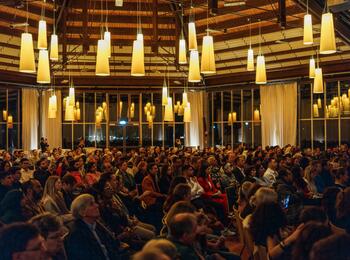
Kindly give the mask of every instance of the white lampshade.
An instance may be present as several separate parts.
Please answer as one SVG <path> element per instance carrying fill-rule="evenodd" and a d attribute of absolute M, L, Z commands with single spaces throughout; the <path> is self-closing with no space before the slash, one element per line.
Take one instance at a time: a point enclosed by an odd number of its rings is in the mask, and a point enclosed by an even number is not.
<path fill-rule="evenodd" d="M 304 45 L 308 45 L 313 44 L 313 35 L 312 20 L 312 16 L 310 14 L 306 14 L 304 17 L 304 30 L 303 41 Z"/>
<path fill-rule="evenodd" d="M 199 67 L 199 55 L 197 50 L 192 50 L 190 53 L 190 59 L 189 68 L 188 81 L 191 82 L 200 82 L 201 79 Z"/>
<path fill-rule="evenodd" d="M 37 48 L 40 49 L 47 49 L 47 30 L 46 21 L 44 20 L 40 20 L 39 23 L 38 33 L 38 37 Z"/>
<path fill-rule="evenodd" d="M 174 121 L 173 108 L 172 102 L 172 98 L 170 97 L 168 97 L 168 103 L 165 107 L 164 120 L 165 121 L 171 122 Z"/>
<path fill-rule="evenodd" d="M 318 106 L 317 104 L 313 104 L 313 117 L 319 117 L 319 113 Z"/>
<path fill-rule="evenodd" d="M 182 106 L 185 107 L 187 106 L 188 101 L 188 97 L 187 92 L 183 92 L 182 97 Z"/>
<path fill-rule="evenodd" d="M 50 68 L 48 52 L 48 51 L 43 49 L 39 51 L 38 69 L 37 78 L 37 83 L 46 84 L 44 83 L 49 83 L 51 82 L 50 75 Z"/>
<path fill-rule="evenodd" d="M 106 41 L 108 50 L 108 58 L 112 57 L 111 56 L 111 33 L 109 31 L 105 31 L 104 34 L 104 40 Z"/>
<path fill-rule="evenodd" d="M 254 71 L 255 67 L 254 69 L 254 52 L 252 48 L 249 48 L 247 54 L 247 71 Z"/>
<path fill-rule="evenodd" d="M 322 102 L 321 98 L 318 98 L 317 101 L 318 108 L 320 108 L 321 110 L 322 106 Z"/>
<path fill-rule="evenodd" d="M 81 112 L 80 108 L 76 108 L 75 110 L 74 108 L 74 115 L 75 121 L 79 121 L 81 118 Z"/>
<path fill-rule="evenodd" d="M 72 85 L 69 89 L 69 104 L 70 106 L 74 106 L 75 104 L 75 90 L 73 86 Z"/>
<path fill-rule="evenodd" d="M 260 121 L 260 113 L 258 109 L 256 109 L 254 110 L 253 119 L 255 121 Z"/>
<path fill-rule="evenodd" d="M 213 37 L 209 35 L 207 35 L 203 37 L 202 48 L 201 67 L 201 72 L 204 74 L 215 74 L 216 72 L 215 60 L 214 49 Z"/>
<path fill-rule="evenodd" d="M 178 63 L 181 64 L 185 64 L 187 63 L 186 50 L 186 43 L 185 39 L 180 39 L 179 42 L 179 52 Z"/>
<path fill-rule="evenodd" d="M 191 121 L 191 110 L 190 103 L 188 102 L 186 107 L 184 109 L 184 113 L 183 122 L 186 123 L 190 123 Z"/>
<path fill-rule="evenodd" d="M 143 36 L 141 41 L 141 36 L 138 36 L 141 34 L 138 34 L 137 38 L 139 39 L 135 40 L 134 39 L 133 46 L 132 58 L 131 71 L 131 75 L 134 76 L 143 76 L 145 75 L 144 60 L 144 53 Z"/>
<path fill-rule="evenodd" d="M 50 51 L 50 60 L 57 61 L 58 61 L 59 57 L 57 56 L 59 55 L 58 52 L 58 36 L 56 34 L 52 34 L 51 36 Z"/>
<path fill-rule="evenodd" d="M 334 27 L 333 18 L 333 14 L 329 12 L 327 13 L 322 14 L 321 28 L 320 49 L 320 54 L 331 54 L 336 52 L 336 45 Z"/>
<path fill-rule="evenodd" d="M 57 112 L 58 111 L 54 110 L 49 109 L 48 112 L 48 118 L 51 119 L 55 119 L 56 118 L 56 114 Z"/>
<path fill-rule="evenodd" d="M 31 73 L 33 73 L 36 71 L 35 62 L 34 50 L 33 43 L 32 34 L 28 33 L 22 33 L 21 36 L 20 60 L 19 72 Z"/>
<path fill-rule="evenodd" d="M 101 39 L 99 40 L 98 41 L 97 52 L 96 63 L 95 74 L 98 76 L 108 76 L 110 75 L 110 71 L 108 55 L 108 44 L 105 40 Z"/>
<path fill-rule="evenodd" d="M 164 80 L 164 81 L 162 89 L 162 105 L 165 106 L 168 104 L 168 91 L 165 77 Z"/>
<path fill-rule="evenodd" d="M 322 69 L 320 68 L 316 68 L 315 71 L 315 76 L 314 80 L 313 93 L 323 93 L 323 80 Z"/>
<path fill-rule="evenodd" d="M 66 98 L 65 111 L 65 115 L 64 120 L 67 121 L 74 121 L 74 106 L 71 106 L 70 104 L 69 97 Z"/>
<path fill-rule="evenodd" d="M 115 6 L 118 7 L 122 7 L 123 5 L 123 0 L 115 0 Z"/>
<path fill-rule="evenodd" d="M 55 95 L 54 95 L 50 97 L 49 98 L 49 102 L 48 113 L 48 117 L 49 119 L 56 118 L 57 104 L 57 99 Z"/>
<path fill-rule="evenodd" d="M 263 55 L 259 55 L 257 58 L 257 62 L 256 77 L 256 84 L 266 84 L 267 82 L 266 71 L 265 64 L 265 60 Z"/>
<path fill-rule="evenodd" d="M 188 35 L 189 49 L 190 51 L 195 50 L 197 50 L 197 38 L 196 33 L 195 22 L 189 22 L 188 25 Z"/>
<path fill-rule="evenodd" d="M 315 60 L 312 56 L 312 58 L 310 58 L 309 65 L 309 78 L 314 78 L 315 76 Z"/>

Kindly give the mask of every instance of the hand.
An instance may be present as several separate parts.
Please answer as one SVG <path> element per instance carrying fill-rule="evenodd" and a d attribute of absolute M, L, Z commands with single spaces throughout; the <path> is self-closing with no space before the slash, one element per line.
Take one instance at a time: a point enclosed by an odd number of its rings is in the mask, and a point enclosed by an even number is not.
<path fill-rule="evenodd" d="M 292 243 L 297 240 L 300 235 L 300 234 L 304 227 L 305 226 L 303 222 L 302 224 L 300 224 L 294 232 L 285 239 L 285 244 L 288 245 Z"/>

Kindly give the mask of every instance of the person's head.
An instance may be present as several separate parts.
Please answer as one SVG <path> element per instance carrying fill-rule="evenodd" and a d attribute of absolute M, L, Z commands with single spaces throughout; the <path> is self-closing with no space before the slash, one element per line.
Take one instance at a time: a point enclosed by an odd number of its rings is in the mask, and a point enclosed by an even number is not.
<path fill-rule="evenodd" d="M 240 156 L 236 158 L 236 165 L 241 168 L 244 168 L 245 164 L 245 158 L 244 156 Z"/>
<path fill-rule="evenodd" d="M 126 171 L 128 167 L 128 165 L 126 161 L 124 161 L 120 163 L 119 168 L 122 172 L 126 172 Z"/>
<path fill-rule="evenodd" d="M 13 182 L 13 179 L 9 171 L 3 171 L 1 172 L 0 173 L 0 184 L 4 186 L 8 187 L 12 186 Z"/>
<path fill-rule="evenodd" d="M 25 170 L 29 170 L 28 169 L 30 166 L 30 161 L 26 158 L 22 158 L 20 161 L 20 167 Z"/>
<path fill-rule="evenodd" d="M 275 190 L 265 187 L 260 187 L 251 198 L 250 200 L 250 204 L 254 206 L 257 206 L 263 203 L 270 203 L 272 202 L 277 203 L 278 197 L 278 195 Z"/>
<path fill-rule="evenodd" d="M 254 240 L 257 245 L 266 245 L 266 241 L 268 237 L 272 237 L 276 235 L 280 235 L 280 229 L 286 226 L 287 223 L 285 214 L 282 209 L 278 203 L 273 203 L 265 203 L 259 204 L 253 213 L 251 218 L 250 227 L 252 235 Z"/>
<path fill-rule="evenodd" d="M 171 194 L 172 194 L 175 188 L 178 184 L 182 183 L 186 184 L 187 182 L 185 177 L 181 176 L 177 176 L 173 178 L 170 184 L 169 190 L 168 193 Z"/>
<path fill-rule="evenodd" d="M 338 218 L 349 217 L 350 215 L 350 186 L 342 191 L 339 192 L 337 196 L 336 203 L 337 216 Z"/>
<path fill-rule="evenodd" d="M 0 230 L 0 259 L 5 260 L 40 260 L 45 259 L 44 256 L 46 249 L 44 244 L 44 240 L 40 234 L 38 230 L 34 225 L 26 223 L 15 223 L 10 225 L 6 226 Z"/>
<path fill-rule="evenodd" d="M 103 192 L 106 187 L 106 183 L 108 183 L 108 187 L 111 189 L 110 192 L 114 192 L 119 191 L 119 190 L 121 187 L 121 182 L 119 178 L 114 174 L 110 173 L 106 173 L 102 174 L 97 184 L 98 185 L 101 192 Z"/>
<path fill-rule="evenodd" d="M 178 255 L 177 249 L 175 245 L 173 243 L 166 239 L 152 239 L 145 244 L 142 250 L 149 251 L 159 250 L 160 251 L 171 259 L 176 259 Z"/>
<path fill-rule="evenodd" d="M 173 205 L 171 207 L 166 216 L 165 220 L 166 224 L 167 224 L 171 221 L 174 216 L 180 213 L 195 213 L 196 211 L 196 209 L 190 202 L 186 201 L 181 201 L 177 202 Z"/>
<path fill-rule="evenodd" d="M 154 248 L 151 250 L 143 250 L 138 252 L 132 256 L 132 260 L 170 260 L 172 259 L 158 249 L 154 249 Z"/>
<path fill-rule="evenodd" d="M 315 206 L 308 206 L 303 209 L 300 214 L 299 217 L 300 222 L 304 223 L 315 222 L 323 224 L 327 224 L 328 220 L 327 216 L 325 212 L 321 207 Z"/>
<path fill-rule="evenodd" d="M 48 169 L 49 164 L 47 159 L 45 158 L 41 158 L 37 163 L 37 164 L 40 169 L 44 170 Z"/>
<path fill-rule="evenodd" d="M 310 260 L 327 260 L 331 259 L 342 260 L 348 260 L 350 253 L 350 246 L 349 248 L 350 240 L 350 236 L 347 234 L 335 234 L 324 238 L 315 243 L 312 248 L 309 257 Z"/>
<path fill-rule="evenodd" d="M 184 165 L 182 169 L 183 173 L 183 176 L 187 178 L 190 178 L 194 176 L 194 171 L 193 167 L 189 165 L 185 165 L 185 167 Z"/>
<path fill-rule="evenodd" d="M 47 180 L 45 184 L 43 195 L 43 198 L 47 197 L 45 196 L 49 196 L 53 198 L 54 198 L 57 193 L 62 190 L 62 184 L 61 179 L 57 176 L 50 176 Z"/>
<path fill-rule="evenodd" d="M 147 169 L 147 162 L 145 161 L 140 161 L 137 167 L 138 167 L 139 170 L 146 171 Z"/>
<path fill-rule="evenodd" d="M 17 166 L 13 166 L 15 167 L 11 167 L 9 171 L 12 177 L 14 183 L 15 182 L 19 182 L 21 178 L 21 168 Z"/>
<path fill-rule="evenodd" d="M 280 178 L 285 182 L 289 184 L 292 184 L 293 182 L 293 175 L 291 171 L 285 168 L 281 168 L 278 172 L 279 178 Z"/>
<path fill-rule="evenodd" d="M 191 187 L 189 185 L 181 183 L 176 186 L 173 192 L 173 194 L 174 198 L 178 201 L 182 200 L 186 201 L 190 201 L 191 199 Z"/>
<path fill-rule="evenodd" d="M 96 163 L 92 162 L 88 162 L 90 163 L 87 163 L 86 168 L 87 173 L 95 173 L 97 169 Z"/>
<path fill-rule="evenodd" d="M 37 227 L 39 231 L 41 236 L 45 239 L 45 244 L 49 257 L 53 257 L 64 249 L 63 238 L 66 233 L 63 226 L 61 219 L 57 216 L 50 213 L 44 213 L 34 217 L 29 220 L 29 224 L 30 223 Z"/>
<path fill-rule="evenodd" d="M 74 188 L 77 183 L 76 179 L 70 174 L 65 174 L 62 179 L 61 181 L 62 183 L 62 188 L 64 191 L 69 192 L 73 191 Z"/>
<path fill-rule="evenodd" d="M 273 169 L 271 170 L 276 170 L 277 168 L 277 163 L 276 159 L 273 158 L 269 158 L 268 163 L 268 168 Z"/>
<path fill-rule="evenodd" d="M 347 184 L 349 180 L 349 176 L 348 172 L 345 168 L 341 167 L 333 170 L 335 178 L 337 183 L 344 185 L 346 185 Z"/>
<path fill-rule="evenodd" d="M 42 197 L 43 193 L 43 189 L 39 181 L 35 179 L 31 179 L 22 184 L 22 189 L 26 197 L 27 198 L 34 201 L 35 202 L 39 202 Z"/>
<path fill-rule="evenodd" d="M 194 214 L 188 213 L 181 213 L 175 215 L 170 222 L 168 226 L 169 226 L 170 236 L 177 240 L 178 240 L 185 244 L 190 245 L 195 241 L 197 224 L 196 216 Z"/>
<path fill-rule="evenodd" d="M 151 163 L 149 164 L 148 165 L 148 171 L 151 176 L 156 176 L 158 172 L 158 166 L 156 164 L 152 163 Z"/>
<path fill-rule="evenodd" d="M 312 223 L 307 223 L 303 228 L 293 247 L 293 250 L 292 255 L 294 260 L 308 260 L 310 251 L 313 245 L 318 241 L 331 235 L 332 234 L 331 230 L 328 226 L 318 223 L 314 223 L 310 222 Z"/>
<path fill-rule="evenodd" d="M 243 202 L 246 203 L 250 202 L 248 200 L 248 193 L 250 188 L 252 187 L 253 183 L 249 182 L 250 181 L 247 181 L 243 182 L 243 183 L 239 189 L 238 201 L 241 203 Z"/>
<path fill-rule="evenodd" d="M 100 214 L 99 210 L 98 205 L 95 201 L 94 197 L 92 195 L 88 194 L 82 194 L 73 200 L 71 207 L 71 211 L 74 218 L 77 219 L 81 219 L 89 223 L 93 223 L 99 218 Z"/>

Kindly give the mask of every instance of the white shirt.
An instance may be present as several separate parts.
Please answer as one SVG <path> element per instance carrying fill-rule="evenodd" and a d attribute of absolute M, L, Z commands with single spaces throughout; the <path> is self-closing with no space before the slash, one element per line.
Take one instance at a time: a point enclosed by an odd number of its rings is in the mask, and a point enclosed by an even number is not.
<path fill-rule="evenodd" d="M 26 172 L 22 167 L 20 170 L 21 175 L 20 182 L 23 183 L 31 179 L 32 177 L 33 179 L 33 176 L 34 170 L 30 170 L 29 168 Z"/>
<path fill-rule="evenodd" d="M 276 181 L 276 179 L 278 175 L 278 173 L 270 168 L 268 168 L 265 172 L 263 176 L 264 181 L 265 181 L 268 186 L 272 186 Z"/>
<path fill-rule="evenodd" d="M 191 188 L 191 200 L 193 200 L 200 197 L 204 192 L 204 190 L 200 184 L 198 182 L 196 178 L 197 177 L 193 177 L 189 179 L 187 179 L 187 183 Z"/>

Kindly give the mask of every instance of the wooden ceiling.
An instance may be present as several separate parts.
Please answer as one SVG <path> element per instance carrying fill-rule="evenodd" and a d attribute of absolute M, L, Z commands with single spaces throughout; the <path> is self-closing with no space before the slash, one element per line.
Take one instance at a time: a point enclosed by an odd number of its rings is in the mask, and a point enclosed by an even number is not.
<path fill-rule="evenodd" d="M 65 84 L 69 73 L 73 76 L 75 85 L 122 87 L 160 87 L 167 62 L 172 82 L 179 81 L 177 86 L 182 86 L 188 70 L 188 66 L 178 65 L 176 59 L 177 43 L 181 30 L 182 6 L 185 32 L 191 9 L 195 16 L 197 33 L 200 52 L 202 37 L 206 34 L 207 24 L 207 0 L 192 0 L 192 8 L 189 0 L 124 0 L 122 7 L 115 7 L 115 0 L 51 0 L 42 1 L 29 0 L 29 30 L 36 41 L 37 35 L 37 27 L 44 7 L 44 15 L 48 25 L 48 36 L 52 33 L 55 16 L 60 45 L 60 60 L 50 64 L 57 85 Z M 251 32 L 251 41 L 256 55 L 259 45 L 259 23 L 261 26 L 262 38 L 262 50 L 265 55 L 268 79 L 295 76 L 306 76 L 308 72 L 308 61 L 319 45 L 320 29 L 320 16 L 322 12 L 322 2 L 311 1 L 310 10 L 313 14 L 315 46 L 309 47 L 302 44 L 304 6 L 303 1 L 295 0 L 218 0 L 218 10 L 211 9 L 208 25 L 211 30 L 210 34 L 214 36 L 217 74 L 213 76 L 205 76 L 199 86 L 209 86 L 219 84 L 227 84 L 253 80 L 254 73 L 246 71 L 246 53 L 249 45 Z M 0 80 L 35 84 L 35 75 L 22 74 L 18 72 L 20 40 L 24 27 L 16 27 L 26 21 L 26 2 L 17 0 L 0 0 Z M 110 61 L 111 77 L 98 77 L 94 75 L 95 67 L 96 47 L 101 31 L 101 16 L 104 22 L 107 18 L 108 28 L 112 35 L 113 52 Z M 322 65 L 327 66 L 326 71 L 342 70 L 342 64 L 350 63 L 350 33 L 348 27 L 344 26 L 336 20 L 338 53 L 319 57 Z M 146 76 L 140 78 L 130 77 L 132 43 L 136 36 L 137 13 L 141 18 L 145 44 L 145 60 Z M 226 6 L 233 2 L 244 2 L 237 6 Z M 141 1 L 141 10 L 137 11 L 137 1 Z M 285 25 L 283 16 L 285 6 Z"/>

